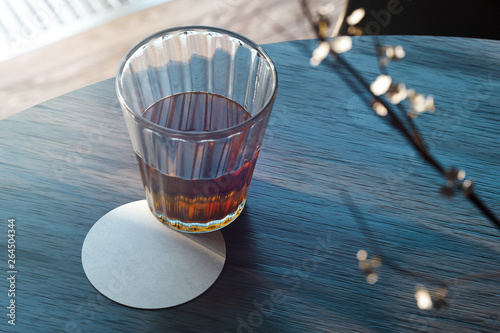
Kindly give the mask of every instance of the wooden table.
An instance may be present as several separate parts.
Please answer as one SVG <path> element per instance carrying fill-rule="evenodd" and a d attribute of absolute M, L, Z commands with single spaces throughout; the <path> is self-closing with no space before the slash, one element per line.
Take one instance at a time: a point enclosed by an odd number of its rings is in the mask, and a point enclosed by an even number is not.
<path fill-rule="evenodd" d="M 265 45 L 279 72 L 279 92 L 251 186 L 245 211 L 234 223 L 222 230 L 227 246 L 227 261 L 221 276 L 207 292 L 191 302 L 169 309 L 150 311 L 125 307 L 103 298 L 88 282 L 81 265 L 81 246 L 88 231 L 101 216 L 120 205 L 145 198 L 133 151 L 114 90 L 112 78 L 45 102 L 0 122 L 0 207 L 2 268 L 0 288 L 2 310 L 1 331 L 32 332 L 467 332 L 500 332 L 500 233 L 460 194 L 448 200 L 438 193 L 444 181 L 417 157 L 400 135 L 362 104 L 359 93 L 350 91 L 336 73 L 340 68 L 325 63 L 314 69 L 307 63 L 316 41 L 308 40 Z M 500 96 L 500 43 L 486 40 L 428 37 L 385 37 L 383 43 L 404 45 L 408 57 L 389 66 L 392 77 L 425 94 L 434 94 L 438 110 L 416 120 L 433 151 L 445 165 L 466 169 L 468 177 L 475 180 L 480 195 L 493 210 L 500 214 Z M 371 80 L 378 75 L 371 37 L 356 38 L 353 49 L 345 56 Z M 15 219 L 15 287 L 16 327 L 7 324 L 8 288 L 8 218 Z M 448 285 L 447 308 L 420 311 L 413 296 L 418 283 L 433 291 L 442 281 Z M 370 257 L 377 252 L 376 244 L 384 251 L 377 284 L 369 285 L 358 266 L 357 251 L 364 248 Z M 372 232 L 373 239 L 365 238 L 366 224 Z M 411 271 L 407 274 L 395 266 Z"/>

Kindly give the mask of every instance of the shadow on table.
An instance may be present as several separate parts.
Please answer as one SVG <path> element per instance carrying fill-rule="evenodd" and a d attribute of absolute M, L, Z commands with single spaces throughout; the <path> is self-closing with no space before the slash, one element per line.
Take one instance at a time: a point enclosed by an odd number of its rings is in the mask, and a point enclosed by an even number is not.
<path fill-rule="evenodd" d="M 356 330 L 384 332 L 384 329 L 377 329 L 377 323 L 383 322 L 384 327 L 391 327 L 391 322 L 396 320 L 386 308 L 384 289 L 368 287 L 357 267 L 357 262 L 353 254 L 359 246 L 349 213 L 337 203 L 254 179 L 248 198 L 248 205 L 235 222 L 223 229 L 227 252 L 226 265 L 219 278 L 209 290 L 195 300 L 175 308 L 145 313 L 146 316 L 159 316 L 163 319 L 151 321 L 151 331 L 167 327 L 171 328 L 173 319 L 183 315 L 182 331 L 197 330 L 205 325 L 215 332 L 241 332 L 274 331 L 299 332 L 328 330 L 334 327 L 349 331 Z M 293 207 L 301 203 L 303 208 Z"/>

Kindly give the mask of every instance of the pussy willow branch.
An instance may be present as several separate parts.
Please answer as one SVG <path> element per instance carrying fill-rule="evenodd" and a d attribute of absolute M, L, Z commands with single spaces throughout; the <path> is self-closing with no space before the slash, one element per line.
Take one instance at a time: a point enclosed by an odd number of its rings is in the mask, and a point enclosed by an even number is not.
<path fill-rule="evenodd" d="M 448 284 L 444 281 L 424 273 L 418 272 L 412 269 L 408 269 L 399 265 L 391 260 L 387 260 L 387 257 L 378 243 L 368 223 L 365 219 L 362 213 L 358 208 L 347 190 L 345 190 L 340 192 L 340 197 L 344 204 L 348 209 L 356 222 L 360 230 L 363 234 L 367 242 L 368 247 L 372 249 L 376 255 L 378 255 L 383 258 L 385 265 L 394 270 L 402 274 L 413 276 L 413 277 L 423 279 L 438 285 L 443 285 L 447 286 Z"/>
<path fill-rule="evenodd" d="M 360 86 L 370 94 L 373 100 L 384 106 L 387 111 L 387 115 L 390 120 L 390 124 L 402 134 L 414 149 L 416 149 L 420 156 L 435 169 L 446 179 L 449 175 L 448 170 L 439 163 L 430 153 L 427 149 L 421 136 L 414 124 L 410 125 L 411 131 L 405 125 L 405 124 L 396 113 L 391 105 L 384 99 L 376 95 L 371 91 L 369 83 L 364 79 L 360 73 L 339 54 L 330 47 L 330 53 L 336 60 L 350 75 L 350 76 L 344 74 L 343 79 L 349 84 L 352 89 L 356 88 Z M 464 186 L 464 182 L 458 182 L 454 185 L 459 188 L 467 199 L 469 199 L 500 231 L 500 220 L 484 203 L 477 195 L 471 186 Z M 321 35 L 318 27 L 307 4 L 307 0 L 301 0 L 301 4 L 305 15 L 309 21 L 318 39 L 322 42 L 327 41 L 326 37 Z M 368 106 L 371 108 L 371 104 L 367 101 Z M 354 77 L 355 83 L 350 79 Z"/>
<path fill-rule="evenodd" d="M 344 190 L 340 192 L 340 197 L 358 225 L 367 242 L 367 246 L 373 250 L 376 255 L 372 257 L 380 256 L 383 260 L 384 265 L 398 273 L 418 279 L 426 281 L 442 288 L 446 291 L 442 296 L 438 297 L 434 296 L 436 299 L 433 300 L 433 307 L 438 308 L 442 308 L 447 306 L 446 294 L 450 287 L 455 288 L 461 284 L 472 281 L 478 281 L 496 278 L 500 277 L 500 270 L 487 272 L 477 272 L 467 273 L 463 275 L 449 279 L 445 279 L 437 278 L 430 274 L 412 269 L 407 268 L 398 264 L 386 256 L 376 239 L 368 223 L 350 195 L 348 190 Z"/>
<path fill-rule="evenodd" d="M 412 134 L 415 140 L 419 142 L 422 146 L 424 148 L 426 148 L 425 144 L 420 136 L 415 123 L 411 116 L 407 116 L 407 111 L 401 103 L 398 103 L 396 106 L 399 110 L 401 114 L 405 117 L 412 131 Z M 375 41 L 375 51 L 378 52 L 382 46 L 379 40 L 378 36 L 373 36 L 373 37 Z M 382 74 L 388 74 L 385 66 L 383 66 L 379 61 L 380 70 Z"/>

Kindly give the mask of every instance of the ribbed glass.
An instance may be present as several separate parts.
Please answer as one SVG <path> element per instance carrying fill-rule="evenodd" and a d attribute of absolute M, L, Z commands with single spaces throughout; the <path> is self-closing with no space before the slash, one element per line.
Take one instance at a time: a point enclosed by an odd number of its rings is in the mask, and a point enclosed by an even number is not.
<path fill-rule="evenodd" d="M 277 74 L 271 59 L 259 46 L 246 38 L 225 30 L 209 27 L 182 27 L 162 31 L 143 40 L 130 50 L 120 65 L 116 80 L 116 88 L 132 143 L 137 157 L 148 203 L 152 211 L 159 220 L 176 229 L 189 232 L 203 232 L 215 230 L 229 223 L 237 217 L 245 204 L 246 194 L 277 90 Z M 144 112 L 159 100 L 189 92 L 201 92 L 223 97 L 235 102 L 250 114 L 245 120 L 233 126 L 209 131 L 191 130 L 163 126 L 144 117 Z M 188 123 L 194 99 L 184 99 L 177 110 L 176 121 Z M 212 113 L 222 111 L 219 103 Z"/>

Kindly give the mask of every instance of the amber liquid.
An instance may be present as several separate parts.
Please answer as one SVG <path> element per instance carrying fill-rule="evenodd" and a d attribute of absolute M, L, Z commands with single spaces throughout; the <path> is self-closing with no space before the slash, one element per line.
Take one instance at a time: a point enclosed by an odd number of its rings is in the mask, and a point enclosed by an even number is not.
<path fill-rule="evenodd" d="M 147 165 L 137 156 L 142 179 L 146 189 L 146 195 L 151 209 L 161 221 L 179 230 L 191 232 L 201 232 L 217 229 L 229 223 L 237 217 L 243 208 L 258 154 L 239 169 L 211 179 L 188 179 L 165 174 Z M 168 97 L 157 102 L 143 112 L 143 117 L 161 126 L 182 131 L 204 131 L 208 132 L 226 128 L 236 125 L 252 117 L 244 108 L 237 103 L 219 95 L 197 92 L 179 94 Z M 220 161 L 216 158 L 208 158 L 203 161 L 205 167 L 217 168 Z M 234 165 L 239 156 L 229 156 L 228 165 Z M 200 160 L 192 163 L 202 163 Z M 207 166 L 207 160 L 212 164 Z"/>

